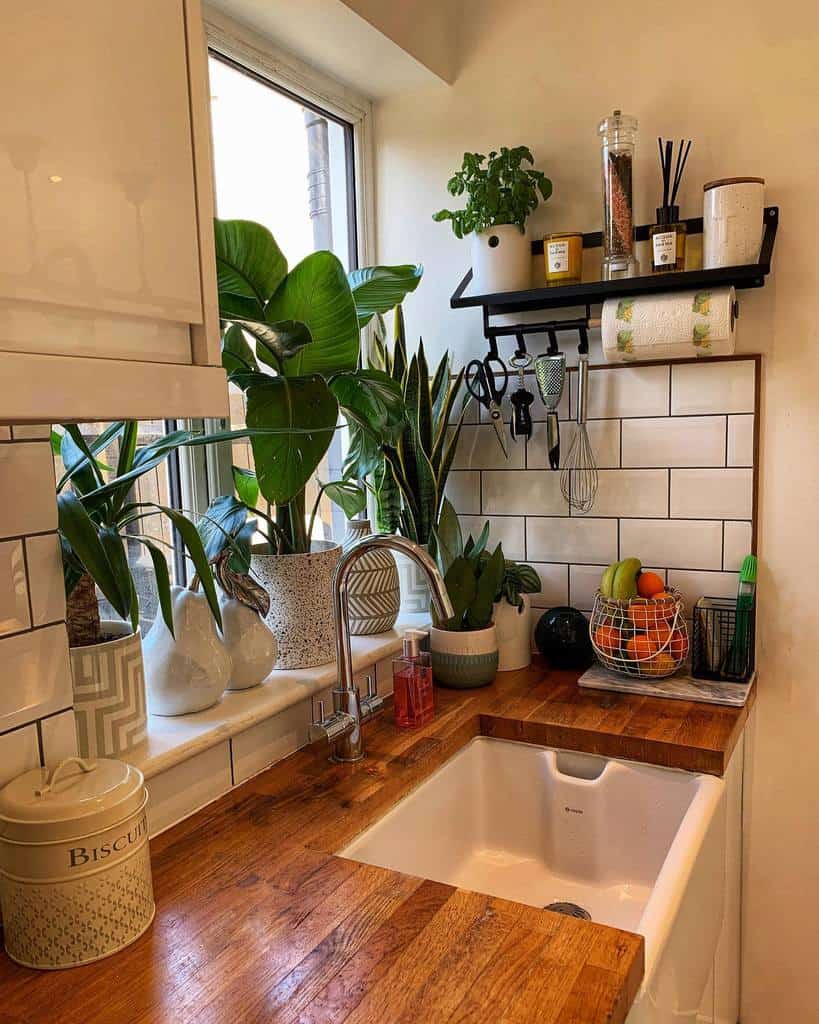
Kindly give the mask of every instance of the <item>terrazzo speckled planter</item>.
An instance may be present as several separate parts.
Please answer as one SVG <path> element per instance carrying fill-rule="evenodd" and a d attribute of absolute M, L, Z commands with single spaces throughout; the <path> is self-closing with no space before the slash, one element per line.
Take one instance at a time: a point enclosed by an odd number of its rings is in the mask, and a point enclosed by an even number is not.
<path fill-rule="evenodd" d="M 447 687 L 461 689 L 477 688 L 488 685 L 493 681 L 498 670 L 499 657 L 496 627 L 492 625 L 485 629 L 459 632 L 439 629 L 435 627 L 430 627 L 430 647 L 434 683 Z"/>
<path fill-rule="evenodd" d="M 276 669 L 293 669 L 313 667 L 331 662 L 335 655 L 335 644 L 331 586 L 333 573 L 341 555 L 342 547 L 331 542 L 315 541 L 309 554 L 270 555 L 255 548 L 251 557 L 251 574 L 270 595 L 270 610 L 265 620 L 276 638 L 278 649 Z"/>
<path fill-rule="evenodd" d="M 400 600 L 399 577 L 395 559 L 390 551 L 380 548 L 373 548 L 359 557 L 350 572 L 348 579 L 348 594 L 349 626 L 351 635 L 370 635 L 385 632 L 393 628 L 399 612 Z M 370 519 L 349 520 L 343 546 L 344 552 L 372 533 Z"/>

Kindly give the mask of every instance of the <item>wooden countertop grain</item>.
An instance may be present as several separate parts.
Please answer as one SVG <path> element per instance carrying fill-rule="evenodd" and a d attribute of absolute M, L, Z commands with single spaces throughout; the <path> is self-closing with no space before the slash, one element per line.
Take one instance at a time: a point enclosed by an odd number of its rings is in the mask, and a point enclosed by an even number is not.
<path fill-rule="evenodd" d="M 365 727 L 366 759 L 356 765 L 330 765 L 326 747 L 304 748 L 151 841 L 157 916 L 149 932 L 119 954 L 87 966 L 59 972 L 31 972 L 0 956 L 1 1024 L 185 1024 L 242 1024 L 256 1021 L 311 1024 L 623 1024 L 643 977 L 643 939 L 638 935 L 341 858 L 334 855 L 477 734 L 486 734 L 715 774 L 723 773 L 755 695 L 743 709 L 579 689 L 575 673 L 553 672 L 537 661 L 529 670 L 501 675 L 488 689 L 469 691 L 438 690 L 436 719 L 418 732 L 397 732 L 388 713 Z"/>

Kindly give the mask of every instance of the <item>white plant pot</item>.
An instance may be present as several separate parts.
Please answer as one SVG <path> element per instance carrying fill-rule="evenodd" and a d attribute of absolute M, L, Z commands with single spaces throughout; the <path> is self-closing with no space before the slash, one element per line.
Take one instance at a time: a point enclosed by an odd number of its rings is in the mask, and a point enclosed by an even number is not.
<path fill-rule="evenodd" d="M 400 552 L 396 552 L 395 557 L 400 584 L 400 614 L 428 614 L 430 610 L 431 596 L 426 575 L 420 568 L 415 560 Z M 428 545 L 421 545 L 424 550 L 428 551 Z"/>
<path fill-rule="evenodd" d="M 111 638 L 99 644 L 70 648 L 70 659 L 79 750 L 82 758 L 123 757 L 147 737 L 146 693 L 141 633 L 133 631 L 126 622 L 102 620 L 102 634 Z"/>
<path fill-rule="evenodd" d="M 373 548 L 359 557 L 351 570 L 348 580 L 348 597 L 349 627 L 351 635 L 371 635 L 385 632 L 393 628 L 398 615 L 400 604 L 399 577 L 395 559 L 390 551 L 380 548 Z M 370 519 L 348 520 L 346 535 L 342 547 L 344 551 L 372 533 Z"/>
<path fill-rule="evenodd" d="M 293 669 L 313 667 L 331 662 L 335 655 L 335 639 L 332 600 L 332 576 L 341 555 L 341 545 L 318 540 L 309 554 L 272 555 L 255 550 L 251 557 L 251 573 L 269 594 L 271 600 L 269 612 L 265 620 L 276 638 L 278 647 L 277 669 Z"/>
<path fill-rule="evenodd" d="M 223 594 L 219 596 L 222 619 L 222 640 L 231 660 L 231 671 L 226 690 L 241 690 L 259 685 L 275 667 L 278 651 L 276 639 L 267 624 L 255 610 Z"/>
<path fill-rule="evenodd" d="M 498 640 L 494 624 L 484 629 L 458 632 L 430 627 L 430 647 L 434 682 L 444 686 L 461 689 L 475 688 L 487 685 L 493 681 L 498 670 Z"/>
<path fill-rule="evenodd" d="M 498 672 L 513 671 L 528 667 L 531 662 L 531 600 L 529 594 L 522 594 L 521 598 L 523 602 L 522 608 L 511 605 L 504 599 L 494 604 L 493 616 L 497 633 L 499 655 Z"/>
<path fill-rule="evenodd" d="M 144 656 L 150 713 L 162 716 L 176 716 L 197 712 L 215 705 L 228 683 L 231 671 L 231 659 L 221 640 L 204 594 L 174 585 L 171 589 L 173 609 L 174 636 L 170 633 L 160 613 L 157 616 L 144 642 Z"/>
<path fill-rule="evenodd" d="M 471 234 L 471 250 L 473 278 L 470 292 L 477 294 L 487 294 L 528 289 L 531 285 L 532 261 L 530 242 L 528 234 L 522 234 L 516 225 L 499 225 L 484 231 Z"/>

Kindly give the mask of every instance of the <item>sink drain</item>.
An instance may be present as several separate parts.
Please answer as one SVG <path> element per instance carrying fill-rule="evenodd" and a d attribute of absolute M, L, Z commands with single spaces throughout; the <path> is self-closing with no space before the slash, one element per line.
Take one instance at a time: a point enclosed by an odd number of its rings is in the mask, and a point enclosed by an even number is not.
<path fill-rule="evenodd" d="M 592 920 L 591 915 L 587 910 L 575 903 L 566 901 L 556 901 L 544 906 L 544 909 L 575 918 L 590 921 Z"/>

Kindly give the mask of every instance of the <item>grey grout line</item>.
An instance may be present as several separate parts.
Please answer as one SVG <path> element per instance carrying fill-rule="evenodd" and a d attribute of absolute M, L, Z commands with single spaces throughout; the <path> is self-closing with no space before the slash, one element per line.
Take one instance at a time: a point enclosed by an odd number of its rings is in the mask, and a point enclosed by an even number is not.
<path fill-rule="evenodd" d="M 40 763 L 41 767 L 46 765 L 41 720 L 35 721 L 38 749 Z"/>
<path fill-rule="evenodd" d="M 33 628 L 35 624 L 31 591 L 31 575 L 29 569 L 28 562 L 27 545 L 24 538 L 21 542 L 21 546 L 23 554 L 24 571 L 26 584 L 26 594 L 29 613 L 29 618 L 30 626 Z"/>

